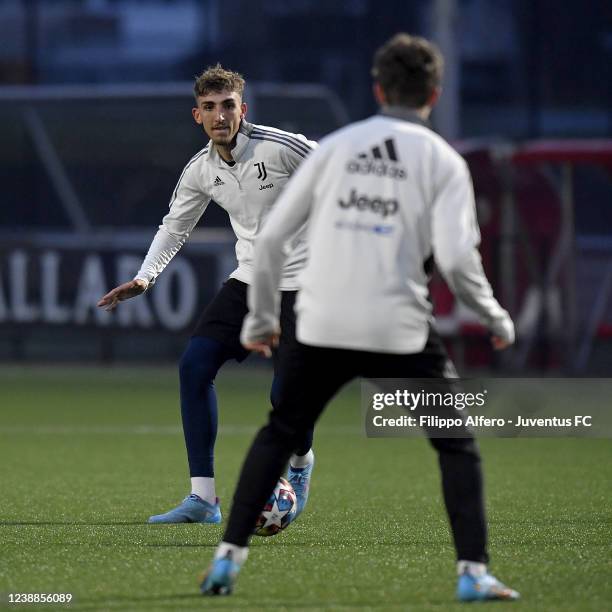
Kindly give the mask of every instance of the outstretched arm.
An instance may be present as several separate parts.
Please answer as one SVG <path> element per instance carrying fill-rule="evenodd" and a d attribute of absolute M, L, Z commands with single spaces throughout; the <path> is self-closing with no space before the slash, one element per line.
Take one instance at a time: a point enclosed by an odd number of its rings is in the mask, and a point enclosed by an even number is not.
<path fill-rule="evenodd" d="M 154 284 L 156 277 L 161 273 L 183 245 L 208 205 L 210 197 L 201 190 L 198 184 L 197 175 L 194 171 L 194 166 L 188 164 L 175 189 L 170 204 L 170 210 L 163 220 L 151 244 L 140 268 L 135 278 L 116 287 L 100 299 L 97 305 L 108 310 L 114 309 L 120 302 L 144 293 L 150 285 Z"/>

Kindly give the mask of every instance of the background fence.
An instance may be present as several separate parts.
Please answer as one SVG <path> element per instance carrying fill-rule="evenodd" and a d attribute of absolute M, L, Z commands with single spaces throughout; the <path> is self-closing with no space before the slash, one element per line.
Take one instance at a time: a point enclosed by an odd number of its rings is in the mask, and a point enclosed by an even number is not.
<path fill-rule="evenodd" d="M 612 208 L 611 190 L 612 80 L 610 9 L 604 1 L 565 4 L 562 12 L 553 0 L 477 0 L 387 1 L 243 0 L 0 0 L 0 361 L 78 361 L 175 360 L 200 310 L 234 266 L 234 240 L 225 212 L 212 204 L 184 249 L 147 295 L 123 305 L 112 315 L 95 308 L 101 294 L 134 274 L 164 213 L 181 168 L 206 141 L 191 119 L 191 76 L 218 61 L 247 75 L 248 119 L 318 138 L 338 127 L 375 111 L 369 72 L 373 50 L 398 29 L 433 37 L 446 55 L 444 93 L 433 115 L 433 126 L 465 155 L 474 178 L 485 268 L 498 295 L 517 323 L 518 343 L 502 355 L 492 353 L 485 333 L 472 314 L 455 301 L 439 277 L 432 282 L 438 324 L 463 372 L 492 365 L 502 372 L 562 372 L 568 374 L 608 374 L 612 357 Z"/>
<path fill-rule="evenodd" d="M 201 310 L 234 267 L 234 239 L 224 210 L 212 205 L 187 244 L 147 295 L 123 304 L 114 314 L 96 308 L 96 302 L 108 289 L 134 276 L 163 214 L 181 167 L 206 140 L 189 120 L 189 82 L 160 87 L 96 87 L 9 88 L 0 95 L 0 133 L 4 142 L 2 228 L 0 232 L 0 358 L 7 360 L 176 360 Z M 545 141 L 514 144 L 498 140 L 457 141 L 456 145 L 471 166 L 481 227 L 484 264 L 496 291 L 517 322 L 519 341 L 514 349 L 501 357 L 492 354 L 485 331 L 469 311 L 456 302 L 439 277 L 431 285 L 439 326 L 461 368 L 476 368 L 492 362 L 506 371 L 559 370 L 584 373 L 606 370 L 612 317 L 612 242 L 609 231 L 611 212 L 592 203 L 611 201 L 612 144 L 606 141 Z M 347 122 L 347 113 L 339 99 L 323 86 L 277 86 L 252 84 L 249 88 L 250 119 L 273 123 L 316 138 Z"/>

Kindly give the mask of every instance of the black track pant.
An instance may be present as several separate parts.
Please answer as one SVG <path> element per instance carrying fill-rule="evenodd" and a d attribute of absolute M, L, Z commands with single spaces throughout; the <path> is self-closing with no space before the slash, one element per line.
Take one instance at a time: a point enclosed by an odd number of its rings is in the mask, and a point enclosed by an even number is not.
<path fill-rule="evenodd" d="M 260 512 L 283 472 L 291 453 L 307 430 L 313 426 L 327 404 L 340 388 L 355 377 L 378 378 L 443 378 L 452 365 L 436 332 L 431 330 L 427 344 L 422 353 L 402 355 L 324 348 L 308 346 L 295 341 L 288 347 L 279 369 L 279 380 L 268 422 L 255 437 L 243 465 L 223 541 L 246 547 Z M 444 497 L 454 539 L 458 559 L 487 563 L 486 530 L 480 458 L 475 439 L 468 433 L 466 438 L 430 438 L 431 443 L 438 453 Z"/>

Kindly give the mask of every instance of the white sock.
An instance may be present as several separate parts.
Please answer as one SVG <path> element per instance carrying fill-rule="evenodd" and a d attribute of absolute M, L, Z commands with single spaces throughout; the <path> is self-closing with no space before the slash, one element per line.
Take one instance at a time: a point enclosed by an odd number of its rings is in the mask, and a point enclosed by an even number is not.
<path fill-rule="evenodd" d="M 466 570 L 472 576 L 476 577 L 480 577 L 487 573 L 487 565 L 483 563 L 469 561 L 463 560 L 459 560 L 457 564 L 457 571 L 458 575 L 462 575 Z"/>
<path fill-rule="evenodd" d="M 214 557 L 215 559 L 225 557 L 228 552 L 232 552 L 232 560 L 239 565 L 242 565 L 246 560 L 248 556 L 248 547 L 240 547 L 236 545 L 224 542 L 221 542 L 217 548 Z"/>
<path fill-rule="evenodd" d="M 290 458 L 289 462 L 292 468 L 303 468 L 313 463 L 314 461 L 314 454 L 311 448 L 306 455 L 301 456 L 294 454 Z"/>
<path fill-rule="evenodd" d="M 206 502 L 214 505 L 216 502 L 215 481 L 214 477 L 191 477 L 191 493 L 197 495 Z"/>

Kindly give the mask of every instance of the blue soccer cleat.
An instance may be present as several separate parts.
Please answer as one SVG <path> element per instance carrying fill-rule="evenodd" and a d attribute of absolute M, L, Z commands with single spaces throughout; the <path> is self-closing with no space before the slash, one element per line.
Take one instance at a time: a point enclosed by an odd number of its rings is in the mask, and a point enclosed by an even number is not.
<path fill-rule="evenodd" d="M 309 494 L 310 480 L 314 465 L 314 457 L 312 462 L 303 468 L 295 468 L 290 465 L 289 466 L 287 474 L 287 480 L 292 486 L 295 492 L 297 500 L 297 510 L 293 521 L 299 516 L 306 506 Z"/>
<path fill-rule="evenodd" d="M 164 514 L 156 515 L 152 516 L 148 519 L 148 523 L 153 524 L 194 523 L 204 523 L 217 524 L 222 522 L 219 499 L 216 498 L 216 504 L 211 504 L 203 500 L 196 494 L 190 494 L 175 508 Z"/>
<path fill-rule="evenodd" d="M 202 594 L 211 596 L 220 595 L 230 595 L 241 567 L 239 564 L 233 561 L 231 552 L 229 552 L 223 557 L 214 559 L 208 571 L 203 574 L 200 579 L 200 589 Z"/>
<path fill-rule="evenodd" d="M 464 602 L 494 600 L 514 601 L 520 599 L 520 594 L 516 591 L 503 584 L 492 575 L 487 573 L 477 577 L 465 572 L 459 577 L 457 587 L 457 598 Z"/>

